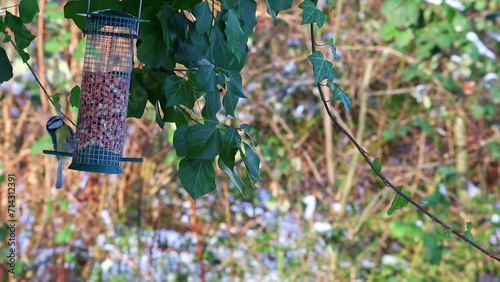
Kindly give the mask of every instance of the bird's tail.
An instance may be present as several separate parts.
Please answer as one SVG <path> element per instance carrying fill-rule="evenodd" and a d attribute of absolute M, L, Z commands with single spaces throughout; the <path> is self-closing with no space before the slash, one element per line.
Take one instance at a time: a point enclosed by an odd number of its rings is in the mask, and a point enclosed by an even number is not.
<path fill-rule="evenodd" d="M 64 161 L 59 161 L 58 164 L 57 179 L 56 184 L 56 188 L 59 189 L 63 187 L 63 175 Z"/>

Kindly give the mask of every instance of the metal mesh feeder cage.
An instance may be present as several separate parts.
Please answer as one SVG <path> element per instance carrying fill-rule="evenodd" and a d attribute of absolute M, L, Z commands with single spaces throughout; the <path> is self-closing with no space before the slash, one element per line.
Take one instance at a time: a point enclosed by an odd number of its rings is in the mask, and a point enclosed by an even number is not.
<path fill-rule="evenodd" d="M 87 26 L 85 32 L 87 40 L 84 62 L 78 117 L 76 129 L 76 142 L 72 162 L 68 169 L 111 174 L 122 174 L 120 163 L 125 161 L 142 162 L 142 158 L 122 158 L 124 145 L 125 131 L 131 74 L 133 67 L 133 48 L 134 40 L 138 38 L 138 31 L 139 19 L 123 12 L 112 10 L 102 10 L 85 14 L 87 18 Z"/>

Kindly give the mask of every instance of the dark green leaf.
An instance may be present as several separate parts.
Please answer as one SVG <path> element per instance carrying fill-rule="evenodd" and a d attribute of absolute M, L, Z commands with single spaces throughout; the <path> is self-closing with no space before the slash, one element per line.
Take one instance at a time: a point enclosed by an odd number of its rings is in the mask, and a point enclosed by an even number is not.
<path fill-rule="evenodd" d="M 10 29 L 11 29 L 14 34 L 17 50 L 23 61 L 23 62 L 27 62 L 30 58 L 29 54 L 23 50 L 28 47 L 35 38 L 35 36 L 25 27 L 20 18 L 15 16 L 8 12 L 7 11 L 5 18 L 5 22 Z"/>
<path fill-rule="evenodd" d="M 374 165 L 375 171 L 372 169 L 370 173 L 371 173 L 371 175 L 376 177 L 378 176 L 376 172 L 380 173 L 382 168 L 382 164 L 379 158 L 376 158 L 372 163 L 373 167 Z"/>
<path fill-rule="evenodd" d="M 202 159 L 214 159 L 221 151 L 221 136 L 218 128 L 214 125 L 210 125 L 196 124 L 188 128 L 186 133 L 187 153 L 188 157 Z"/>
<path fill-rule="evenodd" d="M 242 28 L 244 32 L 244 35 L 248 38 L 251 34 L 252 36 L 253 29 L 255 26 L 257 22 L 256 15 L 256 9 L 257 5 L 255 1 L 253 0 L 240 0 L 236 1 L 237 5 L 237 9 L 240 20 L 243 23 Z M 245 43 L 246 45 L 246 41 L 245 39 Z"/>
<path fill-rule="evenodd" d="M 187 155 L 186 133 L 189 127 L 190 126 L 184 125 L 182 125 L 176 129 L 173 139 L 173 144 L 176 151 L 177 156 L 182 157 L 186 157 Z"/>
<path fill-rule="evenodd" d="M 19 11 L 20 17 L 23 23 L 30 23 L 34 19 L 35 15 L 39 12 L 38 1 L 36 0 L 22 0 L 19 4 Z"/>
<path fill-rule="evenodd" d="M 391 215 L 396 211 L 403 208 L 408 205 L 408 201 L 398 194 L 397 194 L 394 199 L 389 209 L 387 214 L 390 216 Z M 403 192 L 406 196 L 411 197 L 411 193 L 408 191 L 403 191 L 403 186 L 400 186 L 396 187 L 398 190 Z"/>
<path fill-rule="evenodd" d="M 204 106 L 202 111 L 202 115 L 204 118 L 212 120 L 217 121 L 216 113 L 220 110 L 221 106 L 221 102 L 220 95 L 218 91 L 213 90 L 211 91 L 207 91 L 205 94 L 205 106 Z"/>
<path fill-rule="evenodd" d="M 192 197 L 196 199 L 207 194 L 212 192 L 216 189 L 215 178 L 215 169 L 213 164 L 214 160 L 212 159 L 193 159 L 185 158 L 179 162 L 179 177 L 183 186 Z"/>
<path fill-rule="evenodd" d="M 280 11 L 288 9 L 292 7 L 293 1 L 294 0 L 266 0 L 267 10 L 268 14 L 273 18 L 273 22 L 276 26 L 277 22 L 277 16 Z"/>
<path fill-rule="evenodd" d="M 334 43 L 333 39 L 330 39 L 329 43 L 334 60 L 339 61 L 340 59 L 337 53 L 335 44 Z"/>
<path fill-rule="evenodd" d="M 227 166 L 231 168 L 234 166 L 235 160 L 235 156 L 238 151 L 241 147 L 241 137 L 238 133 L 236 129 L 231 126 L 222 137 L 222 150 L 220 154 L 220 159 L 222 159 Z"/>
<path fill-rule="evenodd" d="M 165 94 L 167 98 L 167 106 L 184 105 L 192 109 L 197 98 L 197 96 L 194 91 L 194 90 L 189 82 L 183 78 L 173 74 L 168 76 L 164 80 L 163 87 Z"/>
<path fill-rule="evenodd" d="M 240 127 L 245 133 L 247 136 L 251 141 L 253 146 L 256 147 L 258 146 L 258 143 L 252 135 L 251 136 L 250 130 L 250 126 L 246 124 L 242 124 Z"/>
<path fill-rule="evenodd" d="M 215 70 L 213 65 L 203 65 L 198 68 L 198 69 L 196 73 L 196 83 L 200 91 L 213 91 L 215 88 Z"/>
<path fill-rule="evenodd" d="M 240 151 L 246 167 L 248 176 L 252 183 L 255 184 L 257 181 L 263 179 L 261 178 L 259 164 L 260 166 L 260 159 L 258 156 L 249 145 L 243 142 L 244 149 L 245 151 L 244 153 Z"/>
<path fill-rule="evenodd" d="M 322 12 L 316 6 L 311 0 L 304 0 L 299 6 L 299 8 L 303 9 L 302 22 L 301 24 L 306 24 L 317 23 L 318 27 L 321 28 L 325 22 L 325 18 Z"/>
<path fill-rule="evenodd" d="M 9 80 L 13 77 L 13 69 L 5 50 L 1 47 L 0 48 L 0 83 L 2 83 Z"/>
<path fill-rule="evenodd" d="M 209 32 L 212 25 L 212 16 L 208 2 L 203 2 L 196 5 L 195 6 L 193 10 L 193 14 L 196 18 L 195 26 L 197 31 L 200 33 L 207 33 Z"/>
<path fill-rule="evenodd" d="M 137 58 L 151 68 L 157 68 L 162 67 L 168 70 L 173 70 L 175 64 L 173 58 L 173 44 L 170 40 L 168 34 L 168 30 L 165 31 L 165 36 L 163 29 L 168 27 L 168 18 L 164 18 L 173 13 L 170 9 L 173 9 L 168 5 L 164 5 L 157 17 L 157 11 L 151 8 L 145 9 L 142 14 L 142 18 L 149 21 L 141 23 L 140 34 L 140 42 L 137 48 Z M 158 17 L 162 16 L 162 23 L 158 18 Z"/>
<path fill-rule="evenodd" d="M 70 102 L 71 106 L 78 108 L 79 106 L 80 99 L 81 95 L 81 90 L 79 86 L 77 85 L 73 87 L 70 93 Z"/>
<path fill-rule="evenodd" d="M 224 14 L 223 19 L 226 24 L 225 33 L 227 37 L 227 45 L 230 51 L 237 56 L 238 59 L 241 59 L 240 55 L 241 45 L 246 43 L 246 38 L 243 30 L 240 24 L 238 12 L 234 10 L 229 10 Z"/>
<path fill-rule="evenodd" d="M 236 107 L 239 100 L 239 97 L 228 91 L 224 96 L 223 98 L 223 102 L 222 103 L 225 110 L 226 114 L 227 115 L 235 117 L 235 116 L 234 112 Z"/>
<path fill-rule="evenodd" d="M 308 57 L 313 67 L 315 81 L 315 85 L 326 79 L 331 82 L 333 81 L 334 77 L 334 71 L 333 64 L 330 62 L 325 60 L 322 53 L 318 51 L 316 51 Z"/>
<path fill-rule="evenodd" d="M 144 112 L 147 103 L 148 97 L 148 92 L 144 87 L 142 83 L 142 71 L 139 69 L 133 69 L 131 77 L 130 94 L 128 104 L 127 113 L 127 117 L 141 118 Z"/>
<path fill-rule="evenodd" d="M 189 124 L 191 116 L 190 115 L 186 110 L 181 107 L 173 106 L 171 107 L 166 107 L 162 108 L 164 114 L 163 121 L 168 122 L 174 122 L 178 128 L 179 126 Z"/>
<path fill-rule="evenodd" d="M 84 32 L 86 27 L 86 17 L 78 15 L 80 13 L 87 13 L 88 3 L 89 2 L 81 0 L 79 1 L 68 1 L 64 7 L 64 16 L 68 19 L 72 19 L 81 31 Z M 96 11 L 106 9 L 110 9 L 121 10 L 122 4 L 120 0 L 107 0 L 105 1 L 91 1 L 90 11 Z"/>
<path fill-rule="evenodd" d="M 349 95 L 349 94 L 343 91 L 338 84 L 333 83 L 329 83 L 328 86 L 332 89 L 333 95 L 333 101 L 341 101 L 346 111 L 349 112 L 352 105 L 352 100 Z"/>
<path fill-rule="evenodd" d="M 239 71 L 233 71 L 235 70 L 228 72 L 228 77 L 229 81 L 227 81 L 228 92 L 229 92 L 237 96 L 242 98 L 246 98 L 242 88 L 242 79 L 241 75 Z"/>
<path fill-rule="evenodd" d="M 222 158 L 219 158 L 218 163 L 220 169 L 226 173 L 237 190 L 243 195 L 243 191 L 245 190 L 245 185 L 241 179 L 238 173 L 237 168 L 233 166 L 230 168 L 231 166 L 227 165 Z"/>

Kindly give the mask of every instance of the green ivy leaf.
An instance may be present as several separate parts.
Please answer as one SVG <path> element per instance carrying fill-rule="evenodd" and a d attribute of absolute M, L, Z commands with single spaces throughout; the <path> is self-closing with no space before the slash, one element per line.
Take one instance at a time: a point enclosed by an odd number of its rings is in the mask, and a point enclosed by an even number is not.
<path fill-rule="evenodd" d="M 321 28 L 325 22 L 325 18 L 322 12 L 316 6 L 311 0 L 304 0 L 299 6 L 299 8 L 303 9 L 302 22 L 301 24 L 308 24 L 317 23 L 318 27 Z"/>
<path fill-rule="evenodd" d="M 211 91 L 207 91 L 205 94 L 205 104 L 202 111 L 202 116 L 207 119 L 215 121 L 217 121 L 216 113 L 220 110 L 221 106 L 221 102 L 220 95 L 218 91 L 213 90 Z"/>
<path fill-rule="evenodd" d="M 166 19 L 165 17 L 172 14 L 171 6 L 164 4 L 162 9 L 159 13 L 157 18 L 157 11 L 151 8 L 145 9 L 142 14 L 142 18 L 148 21 L 141 23 L 140 34 L 140 43 L 138 43 L 137 52 L 137 58 L 151 68 L 158 68 L 162 67 L 168 70 L 173 70 L 175 65 L 173 58 L 173 44 L 170 40 L 168 34 L 168 28 L 165 32 L 165 36 L 163 28 L 168 27 L 168 16 Z M 162 22 L 158 19 L 161 15 Z"/>
<path fill-rule="evenodd" d="M 190 108 L 194 107 L 194 104 L 198 97 L 195 93 L 194 89 L 188 81 L 183 78 L 173 74 L 168 76 L 164 79 L 163 88 L 165 93 L 167 97 L 167 102 L 166 106 L 184 105 Z"/>
<path fill-rule="evenodd" d="M 374 165 L 375 171 L 372 169 L 370 173 L 371 173 L 372 176 L 376 177 L 378 176 L 376 172 L 380 173 L 382 169 L 382 164 L 379 158 L 376 158 L 372 163 L 373 167 Z"/>
<path fill-rule="evenodd" d="M 234 112 L 236 107 L 239 100 L 239 97 L 235 95 L 231 92 L 227 92 L 225 96 L 223 97 L 223 101 L 222 103 L 225 110 L 226 114 L 227 115 L 235 117 L 235 116 Z"/>
<path fill-rule="evenodd" d="M 176 129 L 173 139 L 173 144 L 176 151 L 177 156 L 182 157 L 186 157 L 187 155 L 186 133 L 189 127 L 190 126 L 184 125 L 182 125 Z"/>
<path fill-rule="evenodd" d="M 405 207 L 408 205 L 408 201 L 398 194 L 397 194 L 394 199 L 389 209 L 387 214 L 390 216 L 391 215 L 396 211 Z M 399 186 L 395 188 L 403 192 L 406 196 L 411 197 L 411 193 L 408 191 L 403 191 L 403 186 Z"/>
<path fill-rule="evenodd" d="M 79 86 L 77 85 L 76 85 L 71 89 L 70 94 L 70 102 L 71 106 L 78 108 L 79 108 L 79 104 L 81 95 L 81 90 Z"/>
<path fill-rule="evenodd" d="M 245 185 L 241 179 L 239 175 L 236 167 L 232 166 L 232 170 L 229 165 L 226 164 L 222 158 L 219 158 L 218 163 L 220 169 L 226 173 L 237 190 L 243 195 L 243 193 L 245 189 Z"/>
<path fill-rule="evenodd" d="M 201 2 L 201 0 L 174 0 L 173 3 L 176 8 L 183 10 L 190 10 L 197 4 Z"/>
<path fill-rule="evenodd" d="M 268 14 L 272 17 L 274 25 L 278 24 L 277 23 L 277 16 L 280 11 L 288 9 L 292 7 L 293 1 L 294 0 L 266 0 L 267 10 Z"/>
<path fill-rule="evenodd" d="M 147 102 L 148 98 L 148 94 L 147 90 L 143 87 L 142 80 L 142 73 L 141 69 L 133 69 L 131 77 L 130 94 L 128 104 L 127 113 L 127 117 L 141 118 L 144 112 Z"/>
<path fill-rule="evenodd" d="M 179 162 L 179 177 L 183 186 L 192 197 L 196 199 L 207 194 L 212 192 L 216 189 L 215 178 L 215 169 L 213 164 L 214 160 L 212 159 L 195 159 L 185 158 Z"/>
<path fill-rule="evenodd" d="M 236 129 L 230 126 L 222 138 L 222 149 L 219 157 L 228 167 L 232 168 L 235 163 L 235 156 L 238 151 L 241 147 L 241 137 L 238 133 Z"/>
<path fill-rule="evenodd" d="M 246 44 L 246 38 L 244 32 L 240 23 L 238 13 L 234 10 L 229 10 L 224 14 L 223 19 L 226 24 L 225 33 L 227 37 L 227 45 L 230 51 L 237 56 L 238 59 L 241 59 L 241 52 L 240 52 L 243 48 L 239 47 L 243 44 Z"/>
<path fill-rule="evenodd" d="M 210 91 L 215 89 L 215 69 L 213 65 L 203 65 L 198 68 L 198 69 L 196 73 L 196 83 L 200 91 Z"/>
<path fill-rule="evenodd" d="M 236 3 L 236 9 L 238 12 L 239 18 L 242 23 L 242 29 L 246 38 L 247 38 L 252 35 L 253 29 L 257 23 L 256 12 L 257 3 L 253 0 L 237 0 Z M 246 39 L 244 41 L 246 45 Z"/>
<path fill-rule="evenodd" d="M 473 236 L 471 232 L 472 230 L 473 224 L 470 222 L 466 222 L 466 228 L 467 230 L 463 233 L 464 237 L 469 238 L 467 239 L 473 240 Z"/>
<path fill-rule="evenodd" d="M 200 33 L 207 33 L 209 32 L 212 25 L 212 16 L 208 2 L 203 2 L 195 5 L 193 10 L 193 14 L 196 18 L 195 26 L 197 31 Z"/>
<path fill-rule="evenodd" d="M 227 82 L 228 92 L 232 93 L 237 96 L 241 98 L 246 98 L 242 88 L 242 78 L 240 72 L 238 71 L 232 70 L 234 71 L 229 71 L 228 74 L 229 81 Z"/>
<path fill-rule="evenodd" d="M 189 124 L 191 116 L 190 115 L 186 110 L 181 107 L 173 106 L 171 107 L 164 107 L 162 110 L 164 114 L 163 121 L 168 122 L 174 122 L 176 125 L 178 127 Z"/>
<path fill-rule="evenodd" d="M 23 61 L 25 64 L 30 58 L 29 54 L 23 50 L 28 47 L 35 38 L 35 37 L 24 25 L 20 18 L 15 16 L 8 12 L 6 12 L 5 21 L 6 24 L 11 30 L 14 34 L 17 50 Z"/>
<path fill-rule="evenodd" d="M 451 236 L 453 232 L 456 228 L 453 226 L 450 227 L 450 228 L 437 235 L 437 239 L 444 240 L 451 239 Z"/>
<path fill-rule="evenodd" d="M 185 135 L 187 147 L 187 156 L 189 157 L 203 159 L 214 159 L 221 151 L 221 135 L 219 129 L 214 125 L 198 124 L 189 127 Z"/>
<path fill-rule="evenodd" d="M 346 111 L 349 112 L 352 105 L 352 100 L 348 93 L 344 92 L 340 87 L 338 84 L 333 83 L 329 83 L 328 85 L 332 91 L 333 93 L 333 101 L 341 101 Z"/>
<path fill-rule="evenodd" d="M 240 127 L 251 141 L 253 146 L 256 147 L 258 146 L 258 143 L 255 138 L 251 135 L 250 130 L 250 126 L 246 124 L 241 124 Z"/>
<path fill-rule="evenodd" d="M 1 47 L 0 48 L 0 84 L 11 79 L 13 76 L 13 69 L 5 50 Z"/>
<path fill-rule="evenodd" d="M 245 151 L 244 154 L 240 149 L 240 153 L 244 161 L 247 170 L 247 174 L 251 182 L 254 184 L 259 180 L 263 179 L 262 178 L 260 174 L 259 166 L 260 164 L 260 160 L 258 156 L 253 150 L 247 143 L 243 142 L 243 146 Z"/>
<path fill-rule="evenodd" d="M 339 61 L 340 59 L 337 53 L 336 47 L 334 43 L 334 41 L 335 40 L 331 39 L 330 38 L 329 45 L 331 49 L 332 55 L 334 59 L 334 60 Z"/>
<path fill-rule="evenodd" d="M 22 0 L 19 4 L 19 11 L 20 17 L 23 23 L 28 23 L 32 22 L 35 16 L 39 11 L 38 2 L 37 0 Z"/>
<path fill-rule="evenodd" d="M 334 78 L 334 68 L 332 63 L 328 61 L 325 60 L 323 55 L 320 51 L 316 51 L 308 57 L 313 67 L 315 81 L 315 85 L 326 79 L 331 82 Z"/>

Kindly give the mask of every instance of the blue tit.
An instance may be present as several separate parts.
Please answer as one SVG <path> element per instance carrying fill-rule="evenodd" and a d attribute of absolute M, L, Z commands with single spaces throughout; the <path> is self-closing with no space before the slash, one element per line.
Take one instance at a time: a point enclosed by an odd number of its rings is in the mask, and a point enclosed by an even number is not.
<path fill-rule="evenodd" d="M 62 117 L 58 116 L 53 116 L 47 121 L 46 128 L 52 140 L 54 151 L 61 152 L 65 152 L 72 153 L 74 148 L 75 138 L 74 132 L 64 121 Z M 62 174 L 65 162 L 69 159 L 69 157 L 63 156 L 57 156 L 58 162 L 58 170 L 57 177 L 56 188 L 62 188 L 63 184 L 63 174 Z"/>

